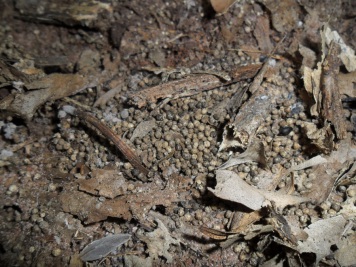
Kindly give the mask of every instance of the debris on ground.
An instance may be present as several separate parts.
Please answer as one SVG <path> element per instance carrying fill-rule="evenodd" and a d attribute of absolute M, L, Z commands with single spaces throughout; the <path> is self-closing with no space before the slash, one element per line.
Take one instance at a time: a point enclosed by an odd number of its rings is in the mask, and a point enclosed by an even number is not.
<path fill-rule="evenodd" d="M 0 1 L 0 140 L 0 261 L 7 266 L 211 266 L 355 266 L 356 170 L 356 129 L 355 94 L 356 74 L 355 1 L 272 0 L 148 1 L 69 1 L 59 4 L 55 1 Z"/>

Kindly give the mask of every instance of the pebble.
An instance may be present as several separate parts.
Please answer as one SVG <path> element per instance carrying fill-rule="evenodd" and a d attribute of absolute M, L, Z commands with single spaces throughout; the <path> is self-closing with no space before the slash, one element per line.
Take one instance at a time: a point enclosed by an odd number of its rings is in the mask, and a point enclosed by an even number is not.
<path fill-rule="evenodd" d="M 120 113 L 121 118 L 123 119 L 127 119 L 129 117 L 129 113 L 128 109 L 123 109 Z"/>
<path fill-rule="evenodd" d="M 348 189 L 347 191 L 347 195 L 350 197 L 355 197 L 356 195 L 356 189 Z"/>
<path fill-rule="evenodd" d="M 11 193 L 17 193 L 19 190 L 18 186 L 14 184 L 13 184 L 9 186 L 8 191 Z"/>
<path fill-rule="evenodd" d="M 52 250 L 52 254 L 55 258 L 56 257 L 60 256 L 62 252 L 61 249 L 57 248 Z"/>

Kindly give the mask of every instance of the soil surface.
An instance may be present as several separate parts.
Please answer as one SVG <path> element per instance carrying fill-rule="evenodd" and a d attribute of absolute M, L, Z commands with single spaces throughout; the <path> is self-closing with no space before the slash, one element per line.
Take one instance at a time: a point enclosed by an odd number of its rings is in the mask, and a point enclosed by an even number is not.
<path fill-rule="evenodd" d="M 204 1 L 200 0 L 168 1 L 53 1 L 0 0 L 0 148 L 0 261 L 2 266 L 310 266 L 356 266 L 355 204 L 356 200 L 355 167 L 356 150 L 354 143 L 356 119 L 355 107 L 356 59 L 352 50 L 356 48 L 356 6 L 354 1 L 272 0 L 250 1 Z"/>

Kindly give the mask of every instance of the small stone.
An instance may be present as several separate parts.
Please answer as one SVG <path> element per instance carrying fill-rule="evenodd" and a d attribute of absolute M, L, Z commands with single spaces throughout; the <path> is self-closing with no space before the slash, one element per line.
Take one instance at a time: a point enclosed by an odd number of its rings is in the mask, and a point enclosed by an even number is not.
<path fill-rule="evenodd" d="M 13 184 L 14 185 L 10 185 L 8 190 L 9 190 L 10 193 L 17 193 L 18 191 L 19 190 L 17 185 Z"/>
<path fill-rule="evenodd" d="M 52 249 L 52 254 L 55 258 L 56 257 L 60 256 L 62 251 L 60 250 L 62 249 L 57 248 L 53 250 Z"/>
<path fill-rule="evenodd" d="M 129 111 L 127 109 L 123 109 L 120 113 L 121 118 L 123 119 L 127 119 L 129 116 Z"/>
<path fill-rule="evenodd" d="M 284 136 L 286 136 L 292 132 L 293 128 L 288 126 L 284 127 L 280 127 L 279 131 L 279 135 Z"/>
<path fill-rule="evenodd" d="M 192 219 L 193 219 L 191 214 L 190 213 L 186 213 L 184 216 L 185 220 L 188 222 L 192 221 Z"/>
<path fill-rule="evenodd" d="M 347 190 L 347 194 L 349 197 L 353 197 L 356 196 L 356 189 L 349 189 Z"/>

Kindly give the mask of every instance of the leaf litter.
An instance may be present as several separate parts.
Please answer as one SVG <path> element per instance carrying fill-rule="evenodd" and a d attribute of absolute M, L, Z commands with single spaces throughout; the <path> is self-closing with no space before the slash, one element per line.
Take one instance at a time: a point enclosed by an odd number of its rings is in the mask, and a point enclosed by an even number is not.
<path fill-rule="evenodd" d="M 57 60 L 57 68 L 70 62 L 70 56 L 57 56 L 21 61 L 11 65 L 1 60 L 0 88 L 11 88 L 15 90 L 0 99 L 0 110 L 30 122 L 44 106 L 65 97 L 90 92 L 94 86 L 99 93 L 93 108 L 105 109 L 117 100 L 117 95 L 126 101 L 124 105 L 133 105 L 151 110 L 169 109 L 171 100 L 200 96 L 203 91 L 226 89 L 233 83 L 240 82 L 237 92 L 212 108 L 204 118 L 214 125 L 213 119 L 218 116 L 222 134 L 222 141 L 216 154 L 223 157 L 225 162 L 217 170 L 211 162 L 209 174 L 187 177 L 177 174 L 179 167 L 171 166 L 175 155 L 181 153 L 181 147 L 175 145 L 171 152 L 161 155 L 158 163 L 151 165 L 149 159 L 155 154 L 149 149 L 136 156 L 132 164 L 115 162 L 101 169 L 95 168 L 60 187 L 59 206 L 66 216 L 65 225 L 70 229 L 72 219 L 83 223 L 88 230 L 102 225 L 105 231 L 117 231 L 109 228 L 110 220 L 124 220 L 126 224 L 116 223 L 133 233 L 111 235 L 97 240 L 85 247 L 79 255 L 82 261 L 93 261 L 103 258 L 134 235 L 146 254 L 123 256 L 128 266 L 140 262 L 149 265 L 160 262 L 174 264 L 183 246 L 193 248 L 185 239 L 186 235 L 198 237 L 197 228 L 212 239 L 224 241 L 221 245 L 224 255 L 232 244 L 243 260 L 244 249 L 235 243 L 252 244 L 257 236 L 260 254 L 273 243 L 290 248 L 284 252 L 288 258 L 277 262 L 278 254 L 263 265 L 287 263 L 291 266 L 305 265 L 305 254 L 315 254 L 314 266 L 327 260 L 326 256 L 333 255 L 338 264 L 345 266 L 355 263 L 353 248 L 355 241 L 354 232 L 355 204 L 354 183 L 356 150 L 350 132 L 355 129 L 348 122 L 344 111 L 345 99 L 354 97 L 355 71 L 355 52 L 344 40 L 339 33 L 324 25 L 319 33 L 318 10 L 312 10 L 305 3 L 289 0 L 281 5 L 274 1 L 262 1 L 253 5 L 222 1 L 209 1 L 216 13 L 244 26 L 245 34 L 251 33 L 251 18 L 244 21 L 234 14 L 235 10 L 253 11 L 250 15 L 257 24 L 252 30 L 253 44 L 242 44 L 238 53 L 250 56 L 256 60 L 265 56 L 266 61 L 219 72 L 193 70 L 187 78 L 180 72 L 171 73 L 159 84 L 146 77 L 140 82 L 135 83 L 135 78 L 123 79 L 115 70 L 122 60 L 139 55 L 139 44 L 155 38 L 167 27 L 169 33 L 176 32 L 164 23 L 165 14 L 151 13 L 160 29 L 145 34 L 145 29 L 129 27 L 121 34 L 110 36 L 112 43 L 124 53 L 120 56 L 111 51 L 102 56 L 94 47 L 82 49 L 72 73 L 45 73 L 42 68 Z M 286 86 L 279 75 L 289 60 L 280 56 L 285 53 L 297 53 L 303 56 L 300 71 L 303 77 L 302 108 L 312 115 L 313 119 L 298 122 L 305 142 L 312 151 L 307 157 L 300 157 L 289 164 L 271 163 L 271 142 L 263 135 L 266 116 L 281 108 L 283 101 L 294 97 L 292 93 L 293 87 Z M 43 7 L 47 12 L 40 14 L 21 1 L 15 1 L 22 17 L 39 22 L 60 23 L 67 26 L 84 25 L 90 29 L 107 32 L 110 27 L 99 22 L 99 14 L 111 14 L 114 6 L 93 1 L 88 6 L 84 4 L 64 5 L 55 15 L 50 4 Z M 224 199 L 234 211 L 226 226 L 211 228 L 221 215 L 215 209 L 211 212 L 196 210 L 196 199 L 203 206 L 192 184 L 215 200 Z M 176 56 L 168 56 L 161 47 L 155 47 L 136 63 L 142 71 L 154 68 L 157 64 L 162 71 L 176 69 L 173 63 Z M 160 119 L 149 117 L 140 121 L 131 132 L 132 124 L 127 127 L 131 141 L 138 144 L 162 125 Z M 204 47 L 204 38 L 195 34 L 194 38 L 180 34 L 171 37 L 168 43 L 188 39 L 191 47 L 199 46 L 196 57 L 202 60 L 201 52 L 211 47 Z M 149 179 L 138 179 L 130 167 L 141 169 L 148 177 L 148 169 L 142 165 L 139 156 L 144 158 L 144 164 L 156 170 Z M 214 31 L 224 28 L 223 38 L 229 43 L 234 37 L 233 29 L 220 25 Z M 254 181 L 247 180 L 242 168 L 255 168 L 259 170 Z M 78 33 L 89 43 L 94 42 L 98 48 L 105 46 L 83 30 Z M 70 129 L 68 117 L 62 116 L 59 128 L 63 131 Z M 336 200 L 340 200 L 331 214 L 325 214 L 323 208 Z M 311 27 L 298 30 L 305 9 L 307 11 L 306 24 Z M 290 47 L 283 45 L 284 40 L 277 33 L 293 33 L 288 40 Z M 296 206 L 306 212 L 307 220 L 303 223 Z M 134 15 L 143 12 L 142 6 L 137 6 L 131 7 Z M 346 200 L 340 196 L 340 185 L 346 188 Z M 197 177 L 211 177 L 215 169 L 214 178 L 207 183 Z M 197 8 L 197 4 L 190 1 L 186 5 L 188 10 Z M 69 8 L 67 16 L 61 16 L 62 8 Z M 190 211 L 200 220 L 192 223 Z M 151 216 L 158 225 L 153 231 L 153 223 L 148 221 Z M 177 139 L 186 138 L 175 129 Z M 11 187 L 6 195 L 10 195 L 17 188 Z M 266 9 L 271 13 L 256 16 Z M 184 27 L 186 21 L 181 20 L 178 27 Z M 193 252 L 200 255 L 201 245 Z M 125 93 L 127 82 L 132 90 Z M 274 127 L 274 134 L 284 135 Z M 305 173 L 311 182 L 306 186 Z M 150 86 L 139 90 L 145 82 Z M 193 169 L 203 169 L 198 163 Z M 181 209 L 188 214 L 179 216 Z M 183 52 L 176 48 L 175 55 Z M 233 153 L 229 160 L 224 156 Z M 280 43 L 285 51 L 279 51 Z M 230 73 L 227 77 L 218 73 Z M 323 50 L 316 51 L 320 44 Z M 136 232 L 141 226 L 144 231 Z M 211 259 L 217 255 L 211 252 Z M 57 165 L 51 162 L 48 167 Z M 156 178 L 161 174 L 162 180 Z"/>

